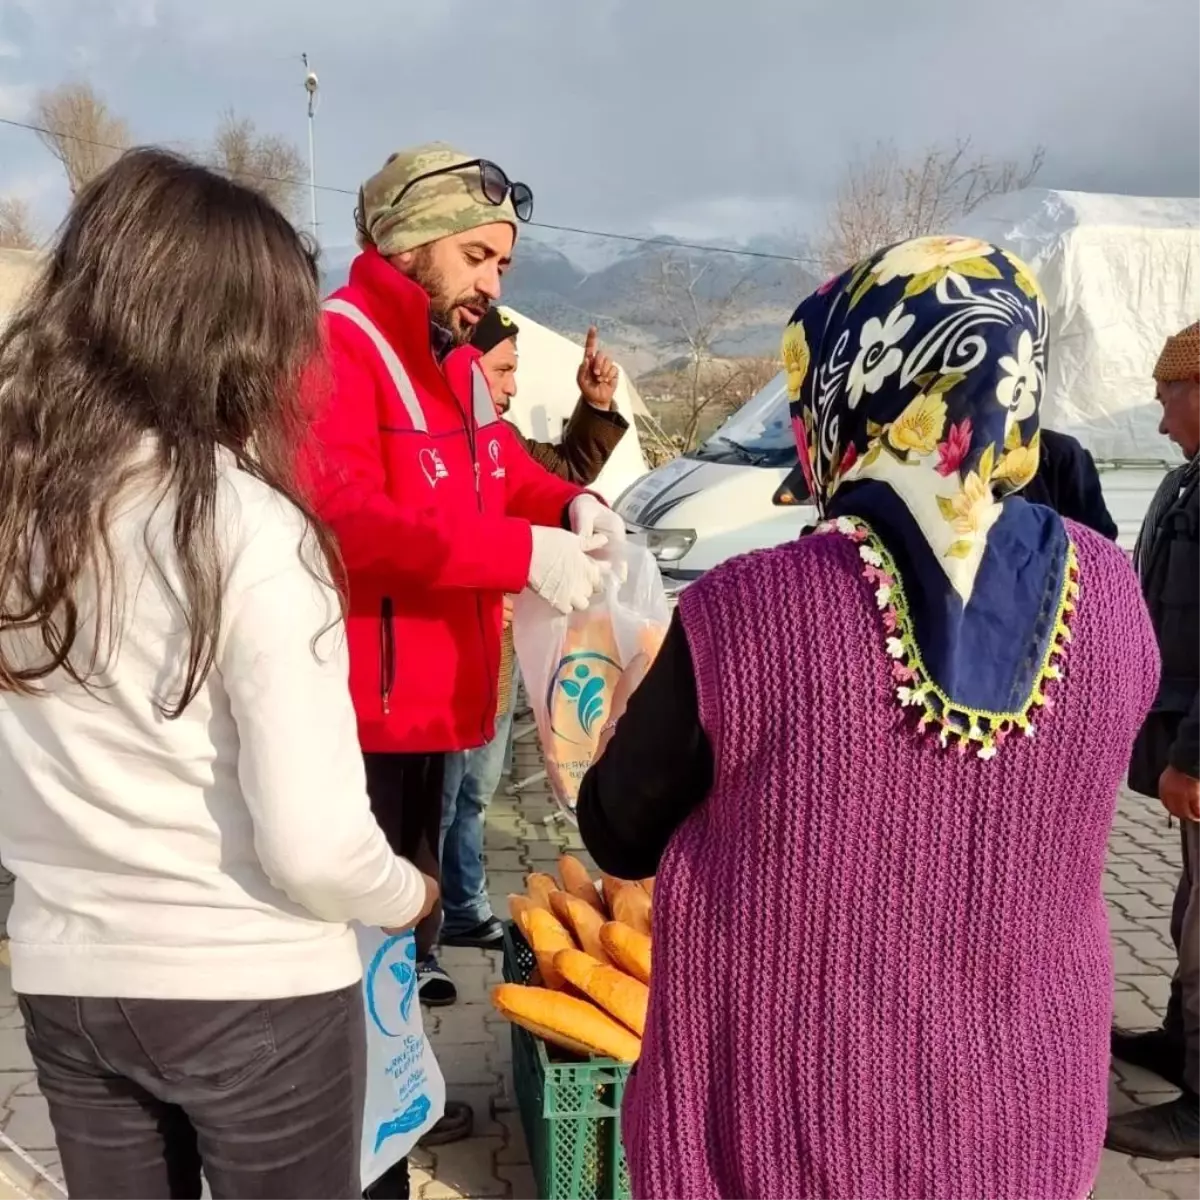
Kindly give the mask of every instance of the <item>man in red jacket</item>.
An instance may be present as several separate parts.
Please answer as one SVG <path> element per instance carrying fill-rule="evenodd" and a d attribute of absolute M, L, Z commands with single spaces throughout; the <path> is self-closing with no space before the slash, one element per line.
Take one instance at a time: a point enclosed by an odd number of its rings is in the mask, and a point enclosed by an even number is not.
<path fill-rule="evenodd" d="M 313 506 L 339 539 L 349 591 L 350 680 L 374 812 L 394 849 L 437 878 L 444 754 L 482 745 L 491 739 L 497 704 L 503 596 L 530 587 L 563 612 L 584 608 L 602 581 L 601 567 L 587 552 L 624 535 L 623 525 L 600 501 L 534 464 L 509 424 L 499 420 L 474 350 L 465 344 L 475 324 L 499 297 L 519 224 L 532 213 L 532 193 L 490 162 L 435 144 L 396 154 L 361 189 L 356 217 L 361 253 L 352 264 L 348 283 L 324 304 L 333 393 L 315 417 L 306 464 Z M 417 930 L 422 1002 L 453 1003 L 455 987 L 431 957 L 441 914 L 437 910 Z"/>

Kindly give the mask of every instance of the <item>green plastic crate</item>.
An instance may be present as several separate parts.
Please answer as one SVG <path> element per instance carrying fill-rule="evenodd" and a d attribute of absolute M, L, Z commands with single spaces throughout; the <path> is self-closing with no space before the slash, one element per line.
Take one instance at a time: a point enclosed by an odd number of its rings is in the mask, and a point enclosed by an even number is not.
<path fill-rule="evenodd" d="M 540 1200 L 630 1200 L 629 1176 L 621 1137 L 621 1108 L 630 1065 L 598 1057 L 585 1061 L 554 1061 L 547 1052 L 546 1043 L 515 1024 L 511 1027 L 515 1089 Z M 511 983 L 526 983 L 535 968 L 535 957 L 519 931 L 511 922 L 506 925 L 503 976 Z"/>

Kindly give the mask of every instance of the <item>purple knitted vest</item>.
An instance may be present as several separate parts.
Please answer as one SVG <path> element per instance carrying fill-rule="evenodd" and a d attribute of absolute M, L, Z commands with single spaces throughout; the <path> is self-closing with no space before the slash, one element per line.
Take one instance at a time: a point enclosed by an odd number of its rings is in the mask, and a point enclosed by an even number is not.
<path fill-rule="evenodd" d="M 1105 1123 L 1112 968 L 1101 885 L 1107 834 L 1132 743 L 1157 686 L 1158 652 L 1134 575 L 1118 548 L 1071 524 L 1080 562 L 1080 594 L 1064 671 L 1031 739 L 1011 738 L 992 761 L 941 749 L 932 735 L 918 735 L 897 705 L 879 612 L 855 546 L 839 535 L 818 536 L 728 563 L 686 591 L 681 609 L 696 668 L 703 724 L 714 747 L 717 774 L 712 795 L 674 836 L 657 877 L 653 987 L 644 1048 L 626 1103 L 624 1131 L 636 1197 L 1013 1198 L 1081 1200 L 1098 1166 Z"/>

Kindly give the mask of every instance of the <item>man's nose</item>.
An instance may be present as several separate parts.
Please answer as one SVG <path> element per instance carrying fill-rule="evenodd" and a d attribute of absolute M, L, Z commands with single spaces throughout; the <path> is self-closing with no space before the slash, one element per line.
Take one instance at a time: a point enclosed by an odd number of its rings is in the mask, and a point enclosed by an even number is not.
<path fill-rule="evenodd" d="M 495 267 L 483 273 L 477 281 L 477 290 L 491 301 L 497 301 L 501 295 L 501 283 L 499 271 Z"/>

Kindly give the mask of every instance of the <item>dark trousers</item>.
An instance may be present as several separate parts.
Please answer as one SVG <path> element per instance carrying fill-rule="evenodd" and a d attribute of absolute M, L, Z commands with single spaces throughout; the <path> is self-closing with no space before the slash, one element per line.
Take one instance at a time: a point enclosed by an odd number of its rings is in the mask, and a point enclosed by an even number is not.
<path fill-rule="evenodd" d="M 400 1160 L 374 1183 L 363 1192 L 363 1200 L 411 1200 L 411 1184 L 408 1157 Z"/>
<path fill-rule="evenodd" d="M 441 754 L 402 754 L 366 753 L 365 758 L 367 784 L 372 810 L 394 853 L 405 858 L 440 883 L 439 848 L 445 756 Z M 416 928 L 415 937 L 419 959 L 431 954 L 438 938 L 442 917 L 441 900 Z"/>
<path fill-rule="evenodd" d="M 360 986 L 333 993 L 271 1001 L 180 1001 L 21 996 L 20 1004 L 40 1087 L 48 1103 L 68 1191 L 73 1200 L 97 1198 L 140 1200 L 192 1200 L 201 1196 L 201 1170 L 215 1199 L 346 1198 L 360 1197 L 359 1158 L 365 1087 L 365 1027 Z"/>
<path fill-rule="evenodd" d="M 1182 825 L 1182 871 L 1172 911 L 1171 934 L 1178 956 L 1178 966 L 1173 979 L 1164 1026 L 1177 1041 L 1184 1056 L 1184 1079 L 1190 1091 L 1200 1094 L 1200 824 L 1185 820 Z"/>
<path fill-rule="evenodd" d="M 1170 931 L 1178 956 L 1178 966 L 1173 979 L 1163 1026 L 1178 1046 L 1184 1063 L 1184 1080 L 1191 1092 L 1200 1092 L 1200 824 L 1184 820 L 1181 824 L 1182 869 L 1173 906 Z M 1158 780 L 1170 761 L 1171 749 L 1178 736 L 1183 714 L 1176 712 L 1153 712 L 1148 715 L 1135 743 L 1129 773 L 1129 787 L 1143 795 L 1158 799 Z"/>

